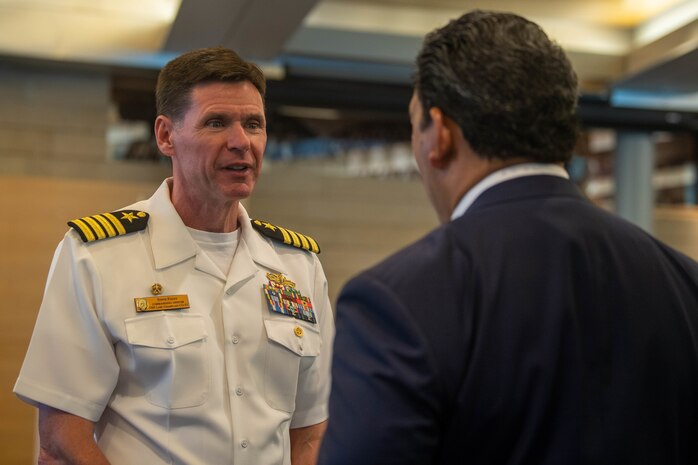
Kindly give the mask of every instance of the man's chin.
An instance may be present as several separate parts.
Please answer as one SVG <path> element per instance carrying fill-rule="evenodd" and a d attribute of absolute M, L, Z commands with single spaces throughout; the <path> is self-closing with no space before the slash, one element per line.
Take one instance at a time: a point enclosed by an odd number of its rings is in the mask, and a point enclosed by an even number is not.
<path fill-rule="evenodd" d="M 251 196 L 255 186 L 237 186 L 235 187 L 231 187 L 224 189 L 223 194 L 227 198 L 234 201 L 239 201 L 247 199 Z"/>

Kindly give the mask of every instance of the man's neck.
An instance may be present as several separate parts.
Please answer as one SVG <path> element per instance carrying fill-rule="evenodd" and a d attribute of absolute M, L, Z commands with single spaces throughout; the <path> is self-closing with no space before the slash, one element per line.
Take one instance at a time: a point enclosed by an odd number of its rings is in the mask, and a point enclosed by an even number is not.
<path fill-rule="evenodd" d="M 234 231 L 239 227 L 238 220 L 238 216 L 240 205 L 238 200 L 231 200 L 222 202 L 218 202 L 202 199 L 195 196 L 189 195 L 182 189 L 178 189 L 170 185 L 171 200 L 174 207 L 185 225 L 191 228 L 203 231 L 225 233 Z"/>
<path fill-rule="evenodd" d="M 508 159 L 489 159 L 481 158 L 473 153 L 476 158 L 469 158 L 469 166 L 463 168 L 461 172 L 465 174 L 462 178 L 458 180 L 451 197 L 451 206 L 450 211 L 452 212 L 464 195 L 484 179 L 493 173 L 507 167 L 519 164 L 531 162 L 530 160 L 520 157 Z"/>
<path fill-rule="evenodd" d="M 181 208 L 173 201 L 175 207 L 185 225 L 191 228 L 203 231 L 225 233 L 234 231 L 239 228 L 238 220 L 239 202 L 235 201 L 232 205 L 227 206 L 201 205 L 194 209 L 183 206 Z"/>

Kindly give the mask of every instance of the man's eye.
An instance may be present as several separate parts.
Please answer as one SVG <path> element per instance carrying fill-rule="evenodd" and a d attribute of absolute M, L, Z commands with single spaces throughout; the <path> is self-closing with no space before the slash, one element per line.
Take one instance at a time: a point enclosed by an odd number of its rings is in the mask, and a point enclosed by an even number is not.
<path fill-rule="evenodd" d="M 207 126 L 214 128 L 222 128 L 224 125 L 222 121 L 218 120 L 211 120 L 207 122 Z"/>
<path fill-rule="evenodd" d="M 247 126 L 248 129 L 253 130 L 258 130 L 263 128 L 262 124 L 258 121 L 248 121 L 246 126 Z"/>

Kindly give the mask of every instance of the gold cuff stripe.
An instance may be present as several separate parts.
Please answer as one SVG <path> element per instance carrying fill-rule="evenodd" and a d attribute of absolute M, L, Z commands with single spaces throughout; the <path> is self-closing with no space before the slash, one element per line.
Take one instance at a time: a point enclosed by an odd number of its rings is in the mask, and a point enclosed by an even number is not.
<path fill-rule="evenodd" d="M 126 234 L 126 230 L 125 229 L 119 220 L 111 213 L 105 213 L 104 216 L 108 219 L 109 219 L 116 229 L 119 234 Z"/>
<path fill-rule="evenodd" d="M 106 238 L 106 234 L 103 228 L 91 217 L 84 217 L 83 220 L 94 230 L 96 234 L 99 239 L 103 239 Z"/>
<path fill-rule="evenodd" d="M 111 224 L 104 216 L 100 215 L 94 215 L 93 218 L 95 218 L 101 225 L 106 232 L 109 237 L 115 237 L 117 234 L 114 228 Z"/>
<path fill-rule="evenodd" d="M 287 231 L 291 236 L 293 239 L 293 245 L 297 247 L 301 247 L 301 243 L 299 239 L 297 234 L 294 231 L 288 230 Z"/>
<path fill-rule="evenodd" d="M 283 236 L 284 243 L 289 244 L 289 245 L 292 244 L 292 240 L 290 236 L 287 231 L 283 228 L 282 227 L 278 227 L 278 228 L 281 232 Z"/>
<path fill-rule="evenodd" d="M 315 253 L 319 253 L 319 246 L 315 240 L 311 237 L 310 236 L 306 236 L 311 246 L 311 251 Z"/>
<path fill-rule="evenodd" d="M 72 222 L 79 227 L 87 241 L 92 241 L 96 240 L 96 238 L 94 234 L 86 223 L 80 219 L 76 219 L 72 221 Z"/>
<path fill-rule="evenodd" d="M 310 245 L 307 239 L 303 234 L 299 233 L 297 233 L 297 234 L 301 241 L 303 249 L 310 250 Z"/>

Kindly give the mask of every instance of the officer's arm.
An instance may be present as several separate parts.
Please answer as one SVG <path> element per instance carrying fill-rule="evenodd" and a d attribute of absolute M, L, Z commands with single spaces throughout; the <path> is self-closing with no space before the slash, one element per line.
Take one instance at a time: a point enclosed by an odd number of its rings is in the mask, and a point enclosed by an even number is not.
<path fill-rule="evenodd" d="M 290 429 L 291 459 L 292 465 L 314 465 L 316 462 L 321 441 L 327 425 L 327 421 L 318 424 L 306 427 Z"/>
<path fill-rule="evenodd" d="M 44 405 L 39 406 L 39 425 L 40 447 L 38 465 L 56 465 L 60 464 L 73 465 L 109 465 L 109 462 L 98 447 L 94 439 L 94 423 L 78 416 Z"/>

